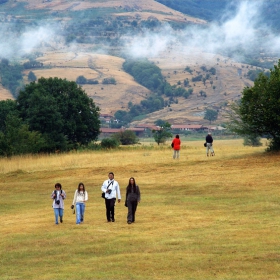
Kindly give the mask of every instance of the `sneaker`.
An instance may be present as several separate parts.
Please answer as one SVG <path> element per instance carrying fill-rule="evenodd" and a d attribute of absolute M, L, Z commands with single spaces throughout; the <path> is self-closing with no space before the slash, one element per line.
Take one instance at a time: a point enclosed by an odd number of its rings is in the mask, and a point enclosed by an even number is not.
<path fill-rule="evenodd" d="M 63 220 L 61 216 L 60 219 L 60 223 L 63 223 Z"/>
<path fill-rule="evenodd" d="M 112 222 L 115 222 L 115 219 L 112 219 Z"/>
<path fill-rule="evenodd" d="M 128 224 L 131 224 L 131 221 L 127 221 Z"/>

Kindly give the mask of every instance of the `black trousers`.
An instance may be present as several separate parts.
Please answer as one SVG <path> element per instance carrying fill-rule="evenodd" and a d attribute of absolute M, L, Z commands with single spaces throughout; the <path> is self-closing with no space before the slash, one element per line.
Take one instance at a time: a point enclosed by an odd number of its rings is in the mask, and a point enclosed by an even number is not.
<path fill-rule="evenodd" d="M 135 213 L 137 208 L 138 202 L 137 200 L 132 201 L 128 200 L 127 201 L 128 213 L 127 217 L 127 221 L 134 222 L 135 220 Z"/>
<path fill-rule="evenodd" d="M 114 219 L 114 213 L 115 215 L 114 211 L 116 198 L 110 199 L 106 199 L 105 197 L 106 213 L 107 221 L 115 220 Z"/>

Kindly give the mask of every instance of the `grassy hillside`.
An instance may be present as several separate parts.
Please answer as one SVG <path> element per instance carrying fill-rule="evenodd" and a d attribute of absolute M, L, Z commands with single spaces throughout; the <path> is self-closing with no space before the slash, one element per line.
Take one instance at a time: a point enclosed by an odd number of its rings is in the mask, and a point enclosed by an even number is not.
<path fill-rule="evenodd" d="M 157 57 L 152 60 L 162 69 L 163 74 L 171 85 L 175 85 L 180 81 L 182 84 L 185 78 L 189 79 L 190 83 L 189 87 L 193 87 L 194 93 L 187 99 L 182 97 L 178 99 L 178 103 L 161 110 L 148 115 L 145 121 L 149 122 L 153 122 L 158 119 L 164 119 L 174 123 L 190 122 L 205 123 L 202 116 L 205 108 L 219 108 L 220 112 L 220 118 L 218 121 L 223 122 L 223 117 L 222 112 L 226 110 L 228 106 L 232 101 L 240 98 L 241 91 L 245 86 L 252 85 L 252 81 L 248 80 L 245 76 L 251 67 L 225 59 L 220 56 L 211 55 L 203 61 L 203 65 L 209 69 L 213 66 L 217 72 L 211 79 L 213 82 L 212 86 L 209 79 L 204 85 L 202 81 L 198 82 L 191 82 L 192 78 L 203 72 L 199 63 L 200 54 L 188 56 L 178 53 L 176 57 L 165 54 L 160 57 Z M 149 95 L 149 91 L 145 88 L 135 82 L 132 77 L 123 71 L 122 66 L 124 59 L 113 56 L 80 52 L 67 52 L 61 49 L 59 52 L 53 52 L 45 53 L 43 56 L 36 59 L 49 67 L 42 69 L 32 70 L 37 77 L 57 77 L 75 81 L 78 76 L 82 75 L 88 79 L 98 80 L 100 84 L 94 85 L 81 85 L 87 93 L 101 109 L 101 113 L 108 113 L 113 114 L 118 110 L 124 110 L 128 109 L 128 102 L 138 103 Z M 109 78 L 114 77 L 117 85 L 102 85 L 103 78 Z M 184 70 L 188 66 L 194 71 L 191 74 Z M 206 97 L 199 95 L 201 90 L 207 93 Z M 241 77 L 238 73 L 238 69 L 242 69 Z M 29 70 L 24 72 L 27 78 Z"/>
<path fill-rule="evenodd" d="M 193 142 L 183 139 L 183 146 L 180 160 L 174 162 L 169 145 L 159 147 L 148 144 L 144 147 L 114 151 L 43 156 L 16 157 L 11 159 L 0 159 L 0 180 L 1 237 L 0 246 L 1 256 L 0 279 L 58 279 L 119 279 L 170 279 L 279 279 L 279 171 L 279 154 L 264 154 L 265 147 L 254 148 L 242 146 L 241 140 L 221 141 L 215 138 L 215 157 L 206 158 L 203 141 Z M 121 187 L 122 201 L 116 205 L 116 223 L 107 223 L 100 188 L 109 171 L 113 171 Z M 137 210 L 135 224 L 130 225 L 126 223 L 127 210 L 124 206 L 125 187 L 130 176 L 134 176 L 140 187 L 142 198 Z M 80 181 L 84 182 L 90 197 L 86 207 L 84 224 L 77 226 L 70 207 L 76 187 Z M 54 218 L 50 195 L 56 182 L 60 182 L 66 193 L 64 222 L 58 226 L 54 224 Z"/>
<path fill-rule="evenodd" d="M 179 42 L 183 46 L 191 42 L 194 35 L 185 34 L 181 31 L 186 27 L 207 26 L 205 21 L 185 15 L 153 0 L 129 1 L 48 1 L 22 0 L 14 1 L 10 0 L 6 3 L 1 4 L 3 31 L 4 37 L 10 43 L 9 47 L 15 52 L 11 58 L 11 62 L 19 58 L 22 64 L 31 59 L 43 63 L 43 67 L 24 70 L 24 82 L 28 83 L 28 75 L 31 70 L 38 77 L 57 77 L 75 81 L 81 75 L 89 79 L 98 80 L 99 84 L 95 85 L 82 85 L 87 93 L 101 109 L 101 113 L 108 113 L 113 114 L 118 110 L 127 110 L 129 102 L 136 104 L 151 94 L 148 90 L 134 81 L 132 77 L 123 71 L 122 67 L 125 57 L 132 55 L 137 56 L 146 55 L 160 67 L 167 81 L 172 85 L 182 84 L 185 79 L 189 79 L 190 83 L 186 89 L 193 88 L 193 93 L 188 99 L 177 98 L 176 102 L 160 111 L 142 117 L 141 122 L 153 122 L 159 118 L 175 123 L 192 123 L 209 124 L 203 118 L 203 113 L 206 108 L 212 108 L 220 111 L 217 123 L 222 123 L 224 118 L 222 113 L 226 110 L 229 103 L 239 98 L 243 88 L 253 83 L 245 76 L 251 66 L 244 64 L 237 63 L 233 60 L 195 47 L 184 51 L 177 46 Z M 216 74 L 204 83 L 190 81 L 197 75 L 207 73 L 201 70 L 202 65 L 208 69 L 212 67 L 216 68 Z M 116 79 L 116 85 L 102 85 L 103 78 L 112 78 Z M 0 87 L 0 99 L 4 100 L 12 96 L 4 89 Z M 19 57 L 18 50 L 26 51 L 23 56 Z M 186 66 L 193 70 L 192 75 L 185 70 Z M 173 27 L 166 28 L 166 21 Z M 201 95 L 202 90 L 206 95 Z"/>

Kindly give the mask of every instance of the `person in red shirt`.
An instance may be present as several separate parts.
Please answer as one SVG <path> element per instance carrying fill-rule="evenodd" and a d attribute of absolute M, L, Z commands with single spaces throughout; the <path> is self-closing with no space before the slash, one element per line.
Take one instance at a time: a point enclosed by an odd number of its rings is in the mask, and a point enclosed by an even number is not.
<path fill-rule="evenodd" d="M 173 155 L 173 159 L 177 159 L 175 158 L 179 159 L 180 149 L 181 141 L 178 134 L 177 134 L 173 140 L 172 143 L 173 151 L 174 149 Z"/>

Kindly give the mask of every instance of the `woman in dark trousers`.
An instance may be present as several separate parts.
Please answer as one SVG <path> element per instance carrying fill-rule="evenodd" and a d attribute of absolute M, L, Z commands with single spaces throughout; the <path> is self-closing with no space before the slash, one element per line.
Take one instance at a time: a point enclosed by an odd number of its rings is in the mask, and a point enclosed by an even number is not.
<path fill-rule="evenodd" d="M 137 186 L 135 180 L 132 176 L 129 180 L 128 185 L 126 189 L 126 206 L 128 207 L 127 222 L 129 224 L 135 222 L 135 214 L 137 207 L 138 203 L 140 203 L 141 198 L 140 194 L 140 190 L 138 184 Z"/>

